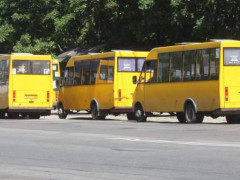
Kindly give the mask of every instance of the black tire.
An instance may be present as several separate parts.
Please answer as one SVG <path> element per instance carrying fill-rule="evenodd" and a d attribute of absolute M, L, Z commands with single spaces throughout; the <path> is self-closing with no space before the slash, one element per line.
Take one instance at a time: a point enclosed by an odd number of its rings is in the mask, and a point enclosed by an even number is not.
<path fill-rule="evenodd" d="M 101 113 L 98 109 L 96 103 L 92 103 L 91 106 L 91 111 L 90 109 L 91 115 L 93 120 L 104 120 L 106 117 L 106 115 L 102 114 Z"/>
<path fill-rule="evenodd" d="M 5 119 L 5 111 L 1 111 L 0 109 L 0 119 Z"/>
<path fill-rule="evenodd" d="M 139 104 L 137 104 L 134 109 L 134 114 L 137 121 L 138 122 L 146 122 L 147 116 L 146 116 L 144 111 L 141 105 Z"/>
<path fill-rule="evenodd" d="M 185 118 L 187 123 L 202 123 L 204 118 L 204 115 L 199 113 L 197 113 L 196 114 L 195 109 L 192 103 L 188 103 L 185 108 L 184 115 L 185 113 Z"/>
<path fill-rule="evenodd" d="M 19 117 L 19 113 L 7 113 L 8 119 L 18 119 Z"/>
<path fill-rule="evenodd" d="M 130 112 L 132 113 L 127 113 L 127 119 L 130 120 L 136 120 L 136 118 L 134 112 Z"/>
<path fill-rule="evenodd" d="M 180 112 L 177 112 L 177 118 L 180 123 L 185 123 L 186 121 L 185 114 Z"/>
<path fill-rule="evenodd" d="M 29 119 L 40 119 L 40 115 L 38 114 L 29 114 Z"/>
<path fill-rule="evenodd" d="M 66 118 L 68 114 L 66 110 L 65 112 L 63 105 L 61 104 L 59 104 L 58 109 L 58 115 L 60 119 L 66 119 Z"/>
<path fill-rule="evenodd" d="M 239 124 L 240 122 L 240 116 L 238 115 L 226 115 L 226 120 L 228 124 Z"/>

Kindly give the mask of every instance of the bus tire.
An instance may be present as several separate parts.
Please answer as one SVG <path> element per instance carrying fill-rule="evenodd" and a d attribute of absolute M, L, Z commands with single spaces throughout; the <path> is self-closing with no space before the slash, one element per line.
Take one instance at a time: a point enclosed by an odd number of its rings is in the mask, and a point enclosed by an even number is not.
<path fill-rule="evenodd" d="M 228 124 L 236 124 L 240 123 L 240 116 L 238 115 L 226 115 L 226 120 Z"/>
<path fill-rule="evenodd" d="M 18 119 L 19 117 L 19 113 L 7 113 L 8 119 Z"/>
<path fill-rule="evenodd" d="M 63 106 L 61 102 L 58 107 L 58 115 L 60 119 L 66 119 L 67 115 L 68 115 L 67 111 L 65 111 Z"/>
<path fill-rule="evenodd" d="M 186 121 L 185 114 L 181 112 L 177 112 L 177 115 L 176 115 L 179 122 L 181 123 L 185 123 Z"/>
<path fill-rule="evenodd" d="M 137 121 L 138 122 L 146 122 L 147 116 L 146 116 L 144 111 L 141 105 L 140 104 L 136 104 L 135 108 L 134 109 L 134 114 Z"/>
<path fill-rule="evenodd" d="M 5 119 L 5 111 L 4 110 L 0 110 L 0 119 Z"/>
<path fill-rule="evenodd" d="M 197 113 L 196 112 L 195 108 L 192 103 L 187 103 L 185 107 L 184 114 L 185 114 L 185 118 L 187 123 L 201 123 L 203 122 L 204 116 L 203 114 Z"/>
<path fill-rule="evenodd" d="M 29 119 L 40 119 L 40 115 L 38 114 L 29 114 Z"/>
<path fill-rule="evenodd" d="M 107 116 L 99 111 L 97 106 L 95 102 L 92 102 L 90 107 L 91 109 L 91 115 L 93 120 L 104 120 L 106 117 Z"/>
<path fill-rule="evenodd" d="M 127 113 L 127 119 L 130 120 L 136 120 L 136 118 L 134 112 L 129 112 L 131 113 Z"/>

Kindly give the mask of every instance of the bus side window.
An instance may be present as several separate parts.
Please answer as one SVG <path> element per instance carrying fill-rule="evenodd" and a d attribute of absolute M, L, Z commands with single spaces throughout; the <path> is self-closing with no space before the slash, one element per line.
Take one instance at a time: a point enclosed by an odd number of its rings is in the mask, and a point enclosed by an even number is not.
<path fill-rule="evenodd" d="M 157 62 L 156 60 L 154 61 L 147 61 L 146 66 L 146 82 L 148 83 L 152 83 L 157 82 Z"/>
<path fill-rule="evenodd" d="M 99 60 L 93 60 L 95 61 L 91 61 L 91 84 L 95 84 L 96 79 L 97 77 L 97 73 L 99 65 Z"/>
<path fill-rule="evenodd" d="M 182 63 L 183 61 L 182 56 L 182 52 L 173 52 L 175 53 L 171 53 L 172 57 L 171 64 L 171 81 L 173 82 L 177 82 L 182 81 Z"/>
<path fill-rule="evenodd" d="M 108 66 L 106 65 L 101 65 L 100 69 L 100 73 L 99 77 L 100 75 L 99 79 L 102 80 L 107 80 L 108 70 Z"/>
<path fill-rule="evenodd" d="M 108 82 L 113 82 L 114 74 L 114 66 L 108 66 Z"/>
<path fill-rule="evenodd" d="M 217 80 L 219 75 L 219 54 L 217 57 L 217 53 L 219 52 L 215 52 L 218 50 L 217 49 L 211 49 L 210 52 L 210 79 L 212 79 Z"/>
<path fill-rule="evenodd" d="M 90 61 L 83 61 L 83 69 L 82 84 L 84 85 L 88 85 L 90 82 Z"/>
<path fill-rule="evenodd" d="M 197 73 L 196 71 L 197 75 L 197 80 L 208 80 L 209 76 L 209 53 L 210 55 L 209 49 L 201 49 L 203 50 L 198 50 L 197 53 Z"/>
<path fill-rule="evenodd" d="M 194 50 L 192 51 L 185 51 L 184 54 L 184 64 L 183 77 L 184 81 L 191 81 L 195 80 L 195 74 L 196 58 L 196 51 Z"/>
<path fill-rule="evenodd" d="M 158 81 L 161 82 L 169 82 L 169 78 L 170 64 L 170 54 L 168 53 L 161 53 L 160 55 L 159 53 L 159 58 L 158 73 Z"/>
<path fill-rule="evenodd" d="M 81 85 L 81 81 L 82 71 L 82 63 L 80 60 L 79 62 L 75 62 L 75 72 L 74 81 L 74 85 Z"/>

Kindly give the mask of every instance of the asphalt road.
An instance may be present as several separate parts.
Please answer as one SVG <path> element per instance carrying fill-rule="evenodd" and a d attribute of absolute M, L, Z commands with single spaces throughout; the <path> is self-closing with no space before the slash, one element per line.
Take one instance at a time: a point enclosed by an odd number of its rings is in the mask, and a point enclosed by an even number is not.
<path fill-rule="evenodd" d="M 203 124 L 179 124 L 175 118 L 149 118 L 147 123 L 137 123 L 133 121 L 126 121 L 126 116 L 113 117 L 109 116 L 107 120 L 95 121 L 91 120 L 89 115 L 82 114 L 68 116 L 67 120 L 59 120 L 56 116 L 44 117 L 39 120 L 18 120 L 10 119 L 0 120 L 0 179 L 56 180 L 63 180 L 80 179 L 87 180 L 94 179 L 113 180 L 117 179 L 126 180 L 138 179 L 143 180 L 179 179 L 183 180 L 192 179 L 217 179 L 215 180 L 224 179 L 240 179 L 240 125 L 226 124 L 225 119 L 221 118 L 214 120 L 207 118 Z"/>

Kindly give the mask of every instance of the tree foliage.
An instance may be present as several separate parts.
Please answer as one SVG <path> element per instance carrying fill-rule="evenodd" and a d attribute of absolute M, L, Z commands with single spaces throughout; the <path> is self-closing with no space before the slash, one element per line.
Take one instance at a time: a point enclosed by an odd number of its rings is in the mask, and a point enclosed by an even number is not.
<path fill-rule="evenodd" d="M 93 46 L 97 44 L 117 44 L 123 47 L 144 47 L 151 48 L 156 46 L 174 44 L 172 43 L 187 41 L 205 41 L 216 38 L 223 38 L 239 39 L 240 13 L 240 1 L 236 0 L 229 0 L 225 1 L 215 0 L 129 0 L 37 0 L 0 0 L 0 43 L 1 53 L 20 52 L 31 52 L 37 54 L 58 54 L 63 51 L 79 46 Z"/>

